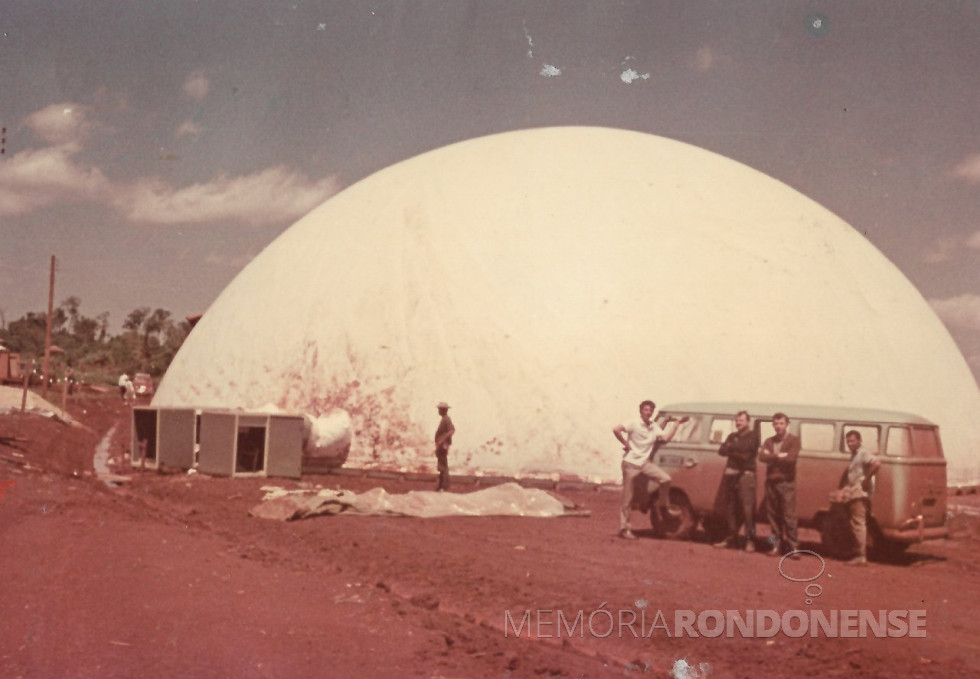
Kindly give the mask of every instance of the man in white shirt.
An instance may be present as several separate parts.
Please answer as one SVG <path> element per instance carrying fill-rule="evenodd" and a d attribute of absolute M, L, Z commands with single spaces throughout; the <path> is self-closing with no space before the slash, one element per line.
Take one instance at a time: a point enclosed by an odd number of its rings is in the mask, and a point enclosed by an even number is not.
<path fill-rule="evenodd" d="M 845 501 L 856 548 L 856 555 L 846 564 L 857 566 L 867 566 L 866 550 L 867 532 L 867 518 L 870 513 L 871 498 L 874 492 L 874 477 L 882 465 L 880 460 L 873 454 L 862 447 L 862 436 L 857 430 L 848 431 L 844 439 L 852 457 L 840 492 L 841 499 Z"/>
<path fill-rule="evenodd" d="M 668 424 L 668 430 L 663 429 L 652 419 L 656 406 L 653 401 L 645 400 L 639 406 L 640 417 L 626 424 L 620 424 L 613 428 L 613 434 L 623 446 L 624 453 L 621 466 L 623 475 L 623 495 L 621 509 L 621 528 L 618 536 L 628 539 L 635 539 L 630 524 L 635 480 L 640 474 L 659 483 L 658 500 L 659 511 L 675 515 L 679 512 L 670 508 L 669 497 L 671 477 L 652 461 L 656 445 L 671 440 L 676 433 L 678 425 L 689 420 L 687 416 Z"/>

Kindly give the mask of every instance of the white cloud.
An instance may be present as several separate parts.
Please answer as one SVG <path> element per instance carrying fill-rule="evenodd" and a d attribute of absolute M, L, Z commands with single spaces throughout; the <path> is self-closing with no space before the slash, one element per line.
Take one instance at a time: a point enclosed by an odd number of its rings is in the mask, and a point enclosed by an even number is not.
<path fill-rule="evenodd" d="M 104 197 L 110 183 L 97 168 L 84 168 L 74 163 L 71 157 L 75 151 L 70 144 L 37 150 L 27 150 L 15 155 L 0 165 L 0 215 L 9 216 L 24 214 L 57 201 L 69 201 L 98 200 Z"/>
<path fill-rule="evenodd" d="M 933 264 L 947 262 L 953 260 L 956 256 L 961 255 L 964 248 L 973 249 L 980 249 L 980 230 L 968 235 L 943 236 L 938 238 L 925 253 L 923 257 L 926 262 Z"/>
<path fill-rule="evenodd" d="M 203 71 L 199 70 L 192 73 L 185 81 L 183 85 L 183 91 L 186 96 L 194 101 L 201 101 L 207 94 L 210 88 L 209 80 Z"/>
<path fill-rule="evenodd" d="M 49 106 L 28 116 L 24 122 L 40 137 L 51 144 L 69 144 L 76 147 L 83 141 L 91 126 L 87 119 L 89 112 L 88 107 L 70 103 L 62 103 Z"/>
<path fill-rule="evenodd" d="M 334 176 L 314 181 L 281 165 L 246 176 L 231 178 L 220 176 L 213 181 L 175 189 L 158 180 L 139 180 L 128 193 L 117 201 L 117 206 L 133 221 L 157 224 L 195 224 L 223 221 L 237 221 L 252 225 L 265 224 L 299 217 L 338 191 L 340 185 Z"/>
<path fill-rule="evenodd" d="M 972 183 L 980 183 L 980 154 L 973 154 L 965 159 L 953 169 L 952 174 L 955 178 L 959 178 Z"/>
<path fill-rule="evenodd" d="M 932 264 L 946 262 L 952 259 L 962 245 L 962 238 L 958 236 L 951 237 L 945 236 L 935 241 L 929 250 L 927 250 L 924 256 L 925 261 Z"/>
<path fill-rule="evenodd" d="M 640 74 L 635 70 L 631 68 L 628 68 L 621 73 L 620 78 L 624 83 L 629 84 L 639 79 L 648 80 L 650 77 L 650 73 Z"/>
<path fill-rule="evenodd" d="M 178 139 L 187 136 L 198 137 L 204 131 L 203 127 L 192 121 L 188 120 L 181 124 L 176 130 L 175 135 Z"/>
<path fill-rule="evenodd" d="M 81 142 L 89 125 L 86 108 L 71 104 L 60 104 L 48 107 L 29 116 L 24 122 L 53 145 L 38 149 L 27 149 L 0 163 L 0 216 L 22 215 L 57 202 L 98 202 L 110 206 L 133 221 L 154 224 L 202 224 L 212 222 L 237 222 L 250 225 L 268 224 L 298 218 L 340 190 L 339 182 L 334 175 L 314 180 L 280 165 L 240 177 L 219 176 L 214 180 L 182 188 L 175 188 L 158 179 L 141 179 L 119 182 L 111 181 L 96 167 L 84 167 L 74 157 L 82 147 Z M 189 120 L 177 129 L 178 136 L 199 134 L 202 128 Z"/>
<path fill-rule="evenodd" d="M 950 327 L 959 327 L 974 330 L 980 330 L 980 295 L 974 294 L 965 294 L 945 299 L 930 299 L 929 303 L 940 318 Z"/>
<path fill-rule="evenodd" d="M 545 77 L 556 77 L 561 75 L 562 73 L 561 69 L 556 66 L 550 64 L 546 64 L 542 66 L 538 74 Z"/>

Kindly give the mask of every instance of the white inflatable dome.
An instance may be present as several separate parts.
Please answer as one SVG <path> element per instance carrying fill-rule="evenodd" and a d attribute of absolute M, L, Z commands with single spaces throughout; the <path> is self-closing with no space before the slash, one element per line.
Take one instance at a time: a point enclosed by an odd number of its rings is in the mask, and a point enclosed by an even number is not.
<path fill-rule="evenodd" d="M 389 167 L 337 195 L 290 227 L 246 267 L 208 310 L 173 362 L 154 400 L 154 405 L 252 408 L 271 401 L 281 408 L 321 415 L 338 406 L 351 414 L 354 432 L 349 464 L 422 468 L 434 466 L 431 441 L 438 421 L 435 403 L 447 400 L 456 429 L 452 471 L 522 474 L 564 473 L 618 480 L 620 452 L 610 427 L 636 414 L 639 401 L 754 401 L 858 406 L 911 412 L 940 423 L 952 482 L 980 479 L 980 392 L 961 354 L 927 303 L 895 267 L 846 223 L 793 189 L 737 162 L 679 142 L 641 133 L 597 128 L 550 128 L 494 135 L 449 146 Z"/>

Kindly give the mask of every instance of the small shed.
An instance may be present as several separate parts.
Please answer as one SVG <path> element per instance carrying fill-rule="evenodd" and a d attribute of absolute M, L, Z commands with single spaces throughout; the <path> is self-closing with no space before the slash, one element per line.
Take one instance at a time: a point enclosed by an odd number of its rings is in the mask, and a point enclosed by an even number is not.
<path fill-rule="evenodd" d="M 197 437 L 197 412 L 190 408 L 160 408 L 135 406 L 133 410 L 132 433 L 132 449 L 131 462 L 133 467 L 143 466 L 154 469 L 162 466 L 189 469 L 194 466 Z"/>
<path fill-rule="evenodd" d="M 300 478 L 302 465 L 304 419 L 301 414 L 277 414 L 209 409 L 138 407 L 133 408 L 133 444 L 132 463 L 134 467 L 144 466 L 142 456 L 145 450 L 145 467 L 152 468 L 168 467 L 186 469 L 196 468 L 199 472 L 217 476 L 270 476 Z"/>
<path fill-rule="evenodd" d="M 276 414 L 205 410 L 201 412 L 198 468 L 200 472 L 220 476 L 277 476 L 291 478 L 301 478 L 304 417 L 298 414 Z"/>

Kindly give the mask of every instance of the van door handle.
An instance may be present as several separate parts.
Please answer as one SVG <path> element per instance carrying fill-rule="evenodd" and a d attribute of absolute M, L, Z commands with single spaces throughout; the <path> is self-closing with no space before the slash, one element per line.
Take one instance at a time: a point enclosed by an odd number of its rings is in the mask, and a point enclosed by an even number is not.
<path fill-rule="evenodd" d="M 689 457 L 684 460 L 684 466 L 687 468 L 692 468 L 698 464 L 698 461 L 693 458 Z"/>

